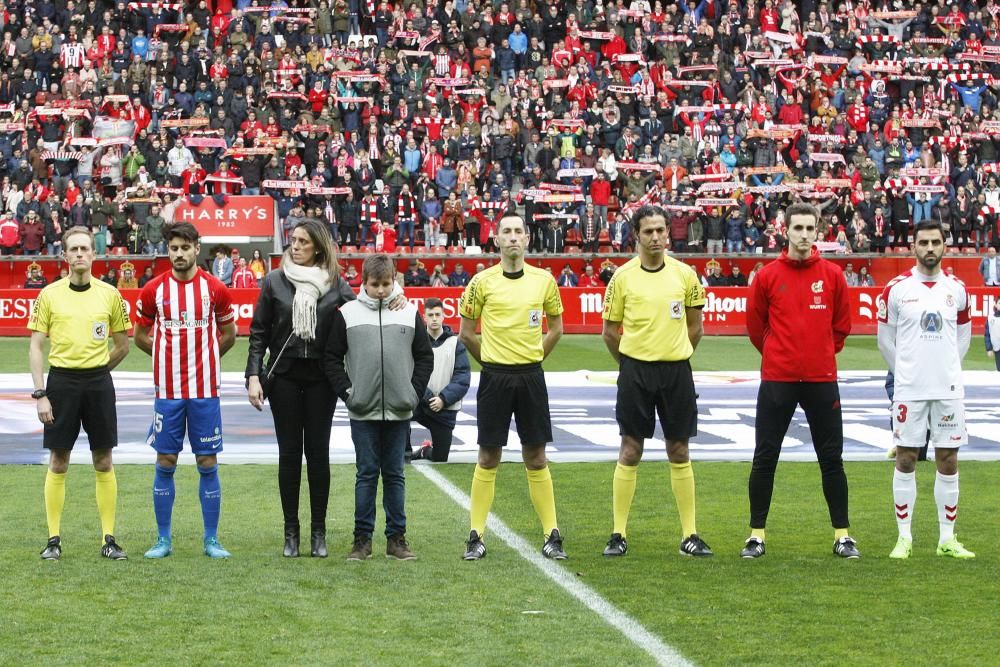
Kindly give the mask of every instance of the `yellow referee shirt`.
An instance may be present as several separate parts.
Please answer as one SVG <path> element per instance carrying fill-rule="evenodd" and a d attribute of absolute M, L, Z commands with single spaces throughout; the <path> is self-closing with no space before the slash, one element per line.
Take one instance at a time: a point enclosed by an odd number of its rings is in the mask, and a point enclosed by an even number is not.
<path fill-rule="evenodd" d="M 506 278 L 499 263 L 473 276 L 462 295 L 459 308 L 461 317 L 481 321 L 481 358 L 483 362 L 507 365 L 539 363 L 544 359 L 542 325 L 543 315 L 557 316 L 562 314 L 563 308 L 558 288 L 554 278 L 548 271 L 528 265 L 523 266 L 523 275 L 517 278 Z"/>
<path fill-rule="evenodd" d="M 49 363 L 52 367 L 72 369 L 84 369 L 97 368 L 108 365 L 110 358 L 108 343 L 111 334 L 126 331 L 131 327 L 126 303 L 117 289 L 97 279 L 91 279 L 88 290 L 80 291 L 72 290 L 69 279 L 62 279 L 43 288 L 35 302 L 28 322 L 28 329 L 47 334 L 50 340 Z"/>
<path fill-rule="evenodd" d="M 694 351 L 688 336 L 685 308 L 698 308 L 705 304 L 705 292 L 694 270 L 685 264 L 666 255 L 664 267 L 654 272 L 643 268 L 638 257 L 633 258 L 615 272 L 606 289 L 603 316 L 605 320 L 623 323 L 623 332 L 619 349 L 622 354 L 641 361 L 676 361 L 689 359 Z"/>

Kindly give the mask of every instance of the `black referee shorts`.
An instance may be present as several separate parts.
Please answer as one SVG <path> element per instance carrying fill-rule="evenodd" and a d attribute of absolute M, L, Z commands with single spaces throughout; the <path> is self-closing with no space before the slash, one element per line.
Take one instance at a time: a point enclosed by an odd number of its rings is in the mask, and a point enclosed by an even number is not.
<path fill-rule="evenodd" d="M 546 444 L 552 441 L 552 432 L 547 389 L 541 364 L 513 365 L 497 365 L 484 363 L 477 392 L 477 410 L 478 444 L 488 447 L 501 447 L 506 446 L 512 415 L 515 419 L 517 432 L 522 444 L 533 445 Z"/>
<path fill-rule="evenodd" d="M 666 440 L 687 440 L 697 435 L 697 403 L 692 371 L 688 360 L 665 362 L 645 362 L 622 355 L 617 384 L 616 417 L 621 435 L 639 438 L 651 438 L 655 433 L 655 419 L 658 413 Z"/>
<path fill-rule="evenodd" d="M 81 370 L 50 368 L 48 376 L 46 389 L 54 417 L 54 423 L 44 425 L 43 438 L 43 447 L 47 449 L 72 450 L 79 435 L 81 425 L 87 434 L 91 451 L 114 448 L 118 443 L 115 391 L 110 371 L 105 368 Z"/>

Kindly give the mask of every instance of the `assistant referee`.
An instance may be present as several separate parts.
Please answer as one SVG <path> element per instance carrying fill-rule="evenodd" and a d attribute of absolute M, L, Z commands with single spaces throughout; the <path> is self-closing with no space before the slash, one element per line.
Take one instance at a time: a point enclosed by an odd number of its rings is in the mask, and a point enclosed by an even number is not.
<path fill-rule="evenodd" d="M 670 242 L 666 211 L 659 206 L 645 205 L 637 210 L 631 220 L 632 231 L 637 240 L 638 254 L 614 273 L 605 294 L 603 337 L 608 350 L 619 364 L 616 416 L 621 436 L 620 452 L 613 480 L 613 532 L 604 551 L 605 557 L 624 556 L 627 551 L 627 522 L 637 483 L 637 469 L 643 453 L 644 440 L 654 435 L 656 415 L 660 418 L 670 463 L 671 485 L 680 517 L 683 538 L 679 550 L 682 555 L 700 557 L 713 556 L 712 551 L 696 532 L 694 475 L 689 457 L 688 440 L 697 433 L 697 411 L 695 387 L 689 360 L 703 335 L 702 309 L 705 302 L 705 292 L 694 270 L 689 266 L 665 255 Z"/>
<path fill-rule="evenodd" d="M 547 390 L 541 363 L 562 337 L 562 303 L 556 282 L 550 272 L 524 264 L 524 253 L 529 240 L 523 219 L 509 214 L 501 219 L 496 234 L 501 263 L 474 275 L 464 291 L 460 303 L 461 326 L 460 339 L 468 351 L 482 366 L 477 396 L 477 417 L 479 452 L 471 488 L 470 533 L 464 560 L 480 560 L 486 552 L 483 536 L 494 495 L 497 470 L 513 416 L 521 444 L 531 500 L 542 525 L 545 540 L 542 550 L 544 557 L 561 560 L 566 558 L 557 524 L 553 486 L 545 454 L 545 445 L 553 440 Z M 477 324 L 482 321 L 482 337 L 476 334 Z M 547 319 L 548 331 L 543 334 L 543 319 Z"/>
<path fill-rule="evenodd" d="M 117 498 L 117 482 L 112 461 L 112 450 L 117 444 L 117 423 L 114 387 L 110 372 L 128 354 L 129 342 L 127 332 L 130 326 L 126 303 L 117 289 L 92 277 L 95 246 L 93 233 L 83 226 L 69 228 L 63 235 L 64 257 L 70 268 L 69 278 L 50 284 L 40 292 L 29 319 L 28 328 L 31 332 L 29 359 L 38 416 L 44 426 L 43 445 L 50 453 L 44 493 L 49 539 L 40 557 L 47 560 L 58 560 L 62 553 L 60 525 L 65 496 L 65 480 L 71 453 L 82 426 L 88 435 L 96 477 L 96 497 L 104 539 L 100 556 L 113 560 L 125 560 L 127 555 L 114 538 Z M 49 339 L 49 371 L 47 384 L 44 380 L 45 338 Z"/>

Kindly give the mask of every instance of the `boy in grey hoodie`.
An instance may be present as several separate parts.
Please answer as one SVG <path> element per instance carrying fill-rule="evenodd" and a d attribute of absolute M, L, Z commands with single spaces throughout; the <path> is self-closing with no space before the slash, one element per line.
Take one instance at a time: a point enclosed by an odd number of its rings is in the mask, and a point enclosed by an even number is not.
<path fill-rule="evenodd" d="M 326 372 L 335 393 L 348 408 L 356 457 L 355 514 L 354 543 L 347 560 L 365 560 L 371 556 L 375 517 L 375 505 L 379 474 L 383 482 L 383 504 L 386 515 L 387 557 L 400 560 L 411 560 L 415 558 L 406 540 L 404 457 L 412 414 L 427 385 L 433 369 L 434 357 L 422 318 L 412 304 L 396 312 L 388 309 L 396 269 L 391 258 L 383 253 L 365 258 L 362 269 L 363 288 L 356 301 L 349 302 L 335 312 L 325 355 Z"/>

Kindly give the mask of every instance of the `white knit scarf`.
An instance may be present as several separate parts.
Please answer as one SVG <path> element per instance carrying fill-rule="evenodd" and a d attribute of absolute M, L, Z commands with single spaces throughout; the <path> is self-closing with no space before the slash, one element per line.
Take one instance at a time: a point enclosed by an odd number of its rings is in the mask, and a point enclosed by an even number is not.
<path fill-rule="evenodd" d="M 304 340 L 311 340 L 315 338 L 315 332 L 317 321 L 317 301 L 331 288 L 331 277 L 325 269 L 319 266 L 305 266 L 297 265 L 286 256 L 282 259 L 281 268 L 287 278 L 296 288 L 292 306 L 292 333 Z"/>

